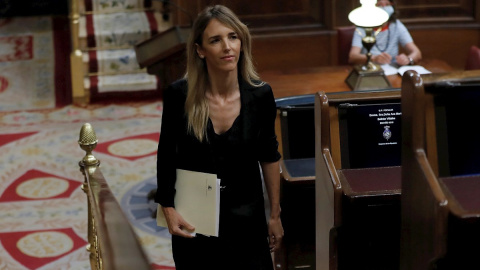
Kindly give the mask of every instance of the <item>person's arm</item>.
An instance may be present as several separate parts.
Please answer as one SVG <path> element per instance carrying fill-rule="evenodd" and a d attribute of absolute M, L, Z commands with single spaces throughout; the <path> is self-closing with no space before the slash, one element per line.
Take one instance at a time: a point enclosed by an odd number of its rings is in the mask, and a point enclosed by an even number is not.
<path fill-rule="evenodd" d="M 176 179 L 176 158 L 177 136 L 176 132 L 178 123 L 180 124 L 182 113 L 181 100 L 178 94 L 181 89 L 172 85 L 164 91 L 163 108 L 162 121 L 159 141 L 157 153 L 157 189 L 155 201 L 160 204 L 168 225 L 169 232 L 173 235 L 177 235 L 185 237 L 193 237 L 182 229 L 186 229 L 193 232 L 194 227 L 186 222 L 174 208 L 175 185 Z"/>
<path fill-rule="evenodd" d="M 277 114 L 276 105 L 272 89 L 268 84 L 257 90 L 262 92 L 259 107 L 262 109 L 261 118 L 259 138 L 257 151 L 258 151 L 259 162 L 262 169 L 263 177 L 269 199 L 270 209 L 270 215 L 268 223 L 269 243 L 271 251 L 278 249 L 281 243 L 284 233 L 280 217 L 280 172 L 279 161 L 281 156 L 278 150 L 278 143 L 275 131 L 275 121 Z"/>
<path fill-rule="evenodd" d="M 277 249 L 280 247 L 284 232 L 280 216 L 281 209 L 280 208 L 280 175 L 279 162 L 278 161 L 274 162 L 260 162 L 261 165 L 270 205 L 270 215 L 268 225 L 269 241 L 271 252 Z"/>
<path fill-rule="evenodd" d="M 352 46 L 349 53 L 349 63 L 352 64 L 365 64 L 367 59 L 366 55 L 361 53 L 361 47 Z"/>
<path fill-rule="evenodd" d="M 422 55 L 420 49 L 416 46 L 414 42 L 410 42 L 405 45 L 404 48 L 406 52 L 399 55 L 396 58 L 397 63 L 402 66 L 405 65 L 413 65 L 417 63 L 422 59 Z"/>
<path fill-rule="evenodd" d="M 366 64 L 367 58 L 366 54 L 361 53 L 362 48 L 354 46 L 352 46 L 349 55 L 349 63 L 352 64 Z M 382 65 L 383 64 L 387 64 L 391 63 L 392 59 L 391 55 L 385 52 L 382 53 L 377 55 L 372 55 L 371 60 L 374 63 Z"/>
<path fill-rule="evenodd" d="M 415 44 L 411 35 L 405 25 L 401 21 L 397 20 L 396 22 L 397 26 L 397 32 L 399 39 L 400 45 L 404 48 L 405 53 L 399 54 L 396 59 L 397 63 L 402 66 L 405 65 L 412 65 L 418 63 L 422 58 L 421 52 L 419 48 Z"/>

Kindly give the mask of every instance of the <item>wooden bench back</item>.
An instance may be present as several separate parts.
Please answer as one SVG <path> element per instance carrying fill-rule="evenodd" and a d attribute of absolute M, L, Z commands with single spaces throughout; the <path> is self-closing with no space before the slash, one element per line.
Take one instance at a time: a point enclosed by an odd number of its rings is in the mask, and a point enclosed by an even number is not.
<path fill-rule="evenodd" d="M 399 126 L 401 119 L 399 110 L 400 106 L 400 90 L 385 90 L 383 91 L 359 91 L 353 92 L 331 93 L 325 94 L 328 101 L 328 109 L 325 107 L 324 122 L 329 121 L 329 131 L 322 137 L 324 145 L 330 148 L 331 153 L 336 169 L 360 168 L 390 166 L 396 166 L 400 165 L 400 149 L 394 149 L 401 144 L 401 139 Z M 389 126 L 393 136 L 387 140 L 384 137 L 385 126 Z M 398 144 L 387 144 L 389 142 Z M 390 109 L 395 111 L 386 111 Z M 386 110 L 381 112 L 378 110 Z"/>
<path fill-rule="evenodd" d="M 337 269 L 338 265 L 337 248 L 337 230 L 342 224 L 343 212 L 342 205 L 345 194 L 351 192 L 351 187 L 342 180 L 345 176 L 342 169 L 349 169 L 352 163 L 346 164 L 344 155 L 349 155 L 343 142 L 341 126 L 345 127 L 344 119 L 341 115 L 342 111 L 339 104 L 376 104 L 395 103 L 400 101 L 400 90 L 371 91 L 361 91 L 337 93 L 328 93 L 320 92 L 315 95 L 315 158 L 316 174 L 315 183 L 316 205 L 316 269 Z M 365 194 L 369 194 L 368 190 Z"/>
<path fill-rule="evenodd" d="M 468 229 L 461 224 L 468 219 L 467 223 L 480 222 L 480 204 L 472 200 L 462 200 L 480 191 L 480 187 L 472 177 L 477 178 L 479 173 L 478 158 L 479 143 L 469 136 L 468 128 L 480 114 L 475 108 L 480 104 L 480 71 L 472 71 L 435 75 L 420 75 L 410 70 L 403 76 L 402 89 L 402 195 L 401 208 L 402 214 L 401 269 L 431 269 L 445 263 L 445 257 L 449 251 L 448 244 L 453 235 Z M 476 216 L 477 221 L 469 219 Z M 454 260 L 459 264 L 463 260 Z M 456 226 L 452 226 L 454 218 Z"/>

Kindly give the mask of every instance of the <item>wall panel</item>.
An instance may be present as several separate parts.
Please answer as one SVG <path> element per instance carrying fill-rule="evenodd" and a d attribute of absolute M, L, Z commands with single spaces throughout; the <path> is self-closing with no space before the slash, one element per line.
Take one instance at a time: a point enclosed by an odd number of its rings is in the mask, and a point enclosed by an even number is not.
<path fill-rule="evenodd" d="M 290 35 L 280 36 L 270 35 L 268 36 L 264 35 L 254 36 L 253 43 L 253 55 L 258 71 L 275 69 L 282 70 L 304 68 L 320 66 L 326 63 L 333 63 L 336 59 L 336 55 L 331 51 L 336 51 L 331 41 L 336 39 L 335 32 L 328 31 L 316 33 L 307 33 L 303 35 Z"/>
<path fill-rule="evenodd" d="M 465 65 L 468 51 L 471 45 L 480 45 L 480 40 L 479 29 L 451 29 L 440 28 L 438 29 L 414 29 L 410 31 L 413 38 L 418 47 L 421 49 L 423 58 L 428 59 L 436 58 L 437 59 L 441 59 L 458 69 L 463 69 Z"/>
<path fill-rule="evenodd" d="M 352 24 L 348 20 L 348 13 L 355 8 L 360 6 L 360 0 L 266 0 L 256 1 L 234 0 L 178 0 L 172 2 L 182 7 L 194 18 L 199 11 L 208 5 L 217 4 L 223 4 L 231 8 L 249 27 L 254 38 L 254 56 L 259 70 L 278 69 L 292 69 L 319 66 L 336 65 L 336 41 L 335 28 Z M 443 60 L 456 68 L 462 68 L 466 59 L 466 51 L 472 45 L 479 45 L 480 25 L 480 6 L 477 0 L 396 0 L 400 18 L 404 22 L 422 51 L 425 58 L 435 58 Z M 189 24 L 189 19 L 186 13 L 177 9 L 176 13 L 178 24 Z"/>
<path fill-rule="evenodd" d="M 0 18 L 5 17 L 28 16 L 37 16 L 60 15 L 68 15 L 68 1 L 64 0 L 4 0 L 0 0 Z"/>
<path fill-rule="evenodd" d="M 440 22 L 444 22 L 447 17 L 450 22 L 474 22 L 476 19 L 476 1 L 472 0 L 467 1 L 465 0 L 438 0 L 432 1 L 424 0 L 420 1 L 416 0 L 403 0 L 398 3 L 397 7 L 400 13 L 401 17 L 405 20 L 413 22 L 431 22 L 435 21 Z"/>
<path fill-rule="evenodd" d="M 312 28 L 313 27 L 324 27 L 326 19 L 324 15 L 325 9 L 320 8 L 324 0 L 268 0 L 256 1 L 234 0 L 197 0 L 198 7 L 203 7 L 215 4 L 221 4 L 226 6 L 233 10 L 240 18 L 245 23 L 250 27 L 252 31 L 288 31 L 292 29 Z M 188 2 L 184 0 L 183 2 Z"/>

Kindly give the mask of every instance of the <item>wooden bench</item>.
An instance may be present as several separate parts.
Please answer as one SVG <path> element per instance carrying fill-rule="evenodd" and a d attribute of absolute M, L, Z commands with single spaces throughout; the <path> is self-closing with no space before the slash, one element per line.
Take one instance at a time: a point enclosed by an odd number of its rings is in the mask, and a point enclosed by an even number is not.
<path fill-rule="evenodd" d="M 480 142 L 477 138 L 475 126 L 480 114 L 478 110 L 480 103 L 480 70 L 439 75 L 421 76 L 414 72 L 408 72 L 404 75 L 402 85 L 402 126 L 404 142 L 402 150 L 402 198 L 401 269 L 479 269 L 480 239 Z"/>
<path fill-rule="evenodd" d="M 315 158 L 314 147 L 315 136 L 314 127 L 314 94 L 309 94 L 307 95 L 299 95 L 280 98 L 276 98 L 276 106 L 279 113 L 281 138 L 282 156 L 283 159 L 296 159 Z"/>
<path fill-rule="evenodd" d="M 315 205 L 314 182 L 315 169 L 314 160 L 314 144 L 315 140 L 314 123 L 314 94 L 276 98 L 277 108 L 279 112 L 282 150 L 282 159 L 280 163 L 281 171 L 281 193 L 282 223 L 286 234 L 282 242 L 281 248 L 275 252 L 274 260 L 276 269 L 315 269 L 315 243 L 312 235 L 315 231 Z"/>
<path fill-rule="evenodd" d="M 317 93 L 315 97 L 315 165 L 316 231 L 315 235 L 316 247 L 316 269 L 398 269 L 400 237 L 400 209 L 401 179 L 400 175 L 401 127 L 400 90 L 359 91 L 338 93 Z"/>

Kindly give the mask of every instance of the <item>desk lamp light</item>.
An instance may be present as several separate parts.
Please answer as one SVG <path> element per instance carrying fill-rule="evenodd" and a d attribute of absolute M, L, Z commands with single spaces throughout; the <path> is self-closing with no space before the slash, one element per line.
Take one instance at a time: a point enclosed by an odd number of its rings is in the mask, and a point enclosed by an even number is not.
<path fill-rule="evenodd" d="M 365 64 L 361 65 L 356 65 L 347 77 L 346 82 L 353 90 L 369 90 L 389 88 L 392 86 L 386 77 L 381 67 L 371 61 L 372 55 L 370 51 L 376 41 L 376 32 L 373 31 L 374 28 L 379 27 L 388 20 L 389 16 L 387 12 L 376 6 L 376 0 L 360 0 L 361 7 L 357 8 L 350 12 L 348 18 L 355 26 L 365 28 L 365 35 L 362 39 L 362 44 L 367 51 L 367 60 Z"/>

